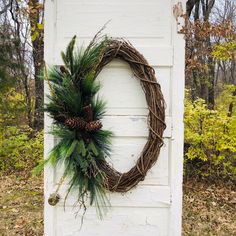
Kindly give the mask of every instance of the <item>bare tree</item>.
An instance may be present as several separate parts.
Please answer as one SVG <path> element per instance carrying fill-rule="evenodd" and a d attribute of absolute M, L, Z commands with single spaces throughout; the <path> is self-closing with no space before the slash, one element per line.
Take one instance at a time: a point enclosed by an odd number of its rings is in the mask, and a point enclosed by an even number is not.
<path fill-rule="evenodd" d="M 44 87 L 42 77 L 40 76 L 42 70 L 44 58 L 43 59 L 44 45 L 44 37 L 42 28 L 38 27 L 43 25 L 44 1 L 43 4 L 38 0 L 32 0 L 28 2 L 30 27 L 32 43 L 32 49 L 33 57 L 34 69 L 35 91 L 35 119 L 34 126 L 39 129 L 43 128 L 43 117 L 44 119 L 43 112 L 43 101 Z M 34 37 L 35 33 L 37 35 Z"/>
<path fill-rule="evenodd" d="M 23 86 L 27 107 L 27 117 L 29 125 L 34 128 L 39 129 L 43 128 L 43 82 L 40 76 L 42 65 L 43 67 L 43 23 L 44 1 L 36 0 L 19 1 L 15 0 L 3 0 L 0 4 L 0 16 L 1 24 L 5 25 L 7 24 L 11 25 L 11 34 L 14 38 L 16 43 L 15 44 L 16 54 L 17 60 L 20 66 L 20 74 L 18 74 L 19 79 L 20 77 L 22 88 Z"/>
<path fill-rule="evenodd" d="M 234 1 L 226 0 L 222 6 L 216 0 L 187 0 L 187 22 L 185 30 L 186 36 L 186 84 L 191 90 L 193 99 L 200 97 L 206 100 L 210 107 L 214 107 L 217 84 L 219 80 L 219 76 L 224 72 L 227 77 L 231 74 L 231 79 L 234 78 L 227 65 L 228 62 L 224 61 L 218 62 L 212 55 L 212 53 L 216 44 L 231 39 L 235 33 L 234 29 L 231 27 L 232 23 L 232 17 L 235 11 L 233 5 L 228 3 Z M 231 69 L 235 67 L 234 62 L 230 62 Z M 228 68 L 226 73 L 225 67 Z M 216 15 L 215 12 L 219 12 Z"/>
<path fill-rule="evenodd" d="M 213 18 L 215 23 L 223 22 L 228 21 L 226 22 L 231 22 L 231 28 L 232 26 L 234 33 L 236 30 L 236 2 L 232 0 L 220 0 L 214 9 L 213 14 Z M 226 60 L 217 60 L 216 67 L 216 78 L 215 78 L 217 83 L 230 84 L 236 84 L 236 61 L 234 58 L 230 58 Z M 232 41 L 235 38 L 226 38 L 222 39 L 218 37 L 214 37 L 213 40 L 215 44 L 218 44 Z"/>

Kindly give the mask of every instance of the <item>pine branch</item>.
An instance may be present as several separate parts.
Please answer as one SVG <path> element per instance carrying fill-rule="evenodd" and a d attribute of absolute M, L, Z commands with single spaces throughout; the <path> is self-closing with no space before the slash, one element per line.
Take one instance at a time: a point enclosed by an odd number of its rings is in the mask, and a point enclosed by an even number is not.
<path fill-rule="evenodd" d="M 47 78 L 50 84 L 52 92 L 48 97 L 49 102 L 45 105 L 45 109 L 54 120 L 55 125 L 50 133 L 60 139 L 59 143 L 52 149 L 47 160 L 54 167 L 63 163 L 64 167 L 63 178 L 70 178 L 70 184 L 65 198 L 65 202 L 71 192 L 77 192 L 77 203 L 86 210 L 86 199 L 90 197 L 90 205 L 95 204 L 99 218 L 103 215 L 105 209 L 100 206 L 109 206 L 109 202 L 106 196 L 105 185 L 105 175 L 99 168 L 100 164 L 110 154 L 112 133 L 109 131 L 101 130 L 102 124 L 99 120 L 105 115 L 105 107 L 106 103 L 101 99 L 95 96 L 100 89 L 100 85 L 95 79 L 95 70 L 100 62 L 103 51 L 109 41 L 106 37 L 100 38 L 100 32 L 98 32 L 86 49 L 75 50 L 75 43 L 76 37 L 74 36 L 68 45 L 65 52 L 60 53 L 65 64 L 59 68 L 54 66 L 48 70 Z"/>

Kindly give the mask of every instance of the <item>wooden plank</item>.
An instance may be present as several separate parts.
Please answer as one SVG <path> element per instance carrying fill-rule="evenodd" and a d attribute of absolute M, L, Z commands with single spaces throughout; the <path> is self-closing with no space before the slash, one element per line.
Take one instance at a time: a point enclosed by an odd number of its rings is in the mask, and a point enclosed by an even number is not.
<path fill-rule="evenodd" d="M 105 116 L 102 120 L 104 129 L 112 131 L 116 137 L 142 137 L 146 138 L 148 135 L 147 117 L 145 116 Z M 172 135 L 172 130 L 171 125 L 172 121 L 171 117 L 166 117 L 165 121 L 167 125 L 166 129 L 164 132 L 163 137 L 166 138 L 170 138 Z M 51 129 L 51 123 L 45 125 L 46 132 L 49 132 Z M 49 133 L 48 136 L 49 139 L 53 139 L 53 138 Z M 49 117 L 47 120 L 50 121 Z"/>
<path fill-rule="evenodd" d="M 129 38 L 128 38 L 131 43 L 142 53 L 147 60 L 151 66 L 165 67 L 169 67 L 173 65 L 173 49 L 172 47 L 168 45 L 158 46 L 148 46 L 142 47 L 144 46 L 138 46 L 140 45 L 134 42 L 136 41 Z M 71 39 L 73 35 L 72 36 L 65 39 L 64 38 L 59 41 L 55 43 L 55 53 L 54 64 L 61 65 L 63 62 L 60 55 L 61 51 L 64 51 L 68 43 Z M 81 40 L 81 43 L 84 43 L 84 39 L 78 34 L 75 35 L 77 35 L 79 40 L 77 41 Z M 117 63 L 113 65 L 115 66 L 113 67 L 117 67 L 120 65 Z M 88 42 L 92 39 L 88 37 L 87 42 Z"/>
<path fill-rule="evenodd" d="M 147 117 L 145 116 L 105 116 L 102 120 L 104 129 L 107 129 L 112 131 L 116 137 L 146 137 L 148 136 L 148 132 Z M 164 138 L 171 137 L 171 117 L 166 117 L 165 123 L 166 121 L 167 126 L 166 130 L 164 132 Z"/>
<path fill-rule="evenodd" d="M 53 1 L 45 1 L 45 11 L 44 38 L 45 42 L 44 49 L 44 59 L 47 64 L 52 64 L 54 55 L 54 47 L 55 43 L 54 38 L 55 27 L 54 23 L 55 23 L 56 8 Z M 45 198 L 44 211 L 44 234 L 47 236 L 55 236 L 55 228 L 56 224 L 55 219 L 55 212 L 53 208 L 49 205 Z M 54 141 L 52 137 L 48 133 L 49 127 L 52 123 L 52 120 L 45 113 L 44 128 L 45 132 L 44 137 L 44 158 L 46 158 L 51 149 L 54 145 Z M 44 193 L 45 197 L 49 193 L 53 191 L 54 184 L 54 171 L 50 171 L 48 165 L 44 170 Z M 44 95 L 44 99 L 46 102 L 46 96 L 49 92 L 48 85 L 44 82 L 44 89 L 45 93 Z"/>
<path fill-rule="evenodd" d="M 147 110 L 147 105 L 145 96 L 140 84 L 140 81 L 134 77 L 127 63 L 119 61 L 114 61 L 102 70 L 98 77 L 98 80 L 101 84 L 101 89 L 99 92 L 99 96 L 103 98 L 107 103 L 107 115 L 146 115 L 148 111 Z M 170 111 L 170 68 L 161 68 L 153 67 L 155 68 L 157 80 L 161 85 L 162 92 L 165 99 L 166 107 L 166 115 L 169 115 Z"/>
<path fill-rule="evenodd" d="M 170 0 L 166 0 L 164 5 L 159 1 L 134 3 L 131 1 L 112 1 L 108 0 L 98 1 L 93 1 L 89 0 L 85 1 L 81 0 L 75 1 L 62 1 L 60 0 L 57 9 L 57 37 L 70 37 L 77 33 L 81 36 L 91 38 L 98 30 L 103 25 L 109 20 L 111 21 L 104 32 L 110 34 L 114 37 L 126 37 L 130 39 L 142 38 L 143 44 L 148 45 L 152 42 L 161 44 L 166 43 L 171 44 L 171 22 L 170 17 L 171 9 Z M 152 39 L 156 37 L 156 42 Z M 81 25 L 80 22 L 84 22 Z"/>
<path fill-rule="evenodd" d="M 138 187 L 139 188 L 135 188 L 128 192 L 123 194 L 119 193 L 110 193 L 112 194 L 107 193 L 107 195 L 113 207 L 169 207 L 170 205 L 170 190 L 169 186 L 151 186 L 153 187 L 143 185 Z M 63 197 L 66 196 L 67 189 L 69 185 L 63 185 L 60 189 L 59 193 L 62 197 L 62 198 L 57 205 L 58 206 L 62 206 L 64 205 L 64 201 Z M 77 199 L 75 194 L 69 194 L 66 203 L 67 206 L 73 206 Z M 85 204 L 89 205 L 89 201 Z"/>
<path fill-rule="evenodd" d="M 97 79 L 101 85 L 101 88 L 97 96 L 101 98 L 106 102 L 106 115 L 147 115 L 148 111 L 146 99 L 139 80 L 134 77 L 127 63 L 118 60 L 114 60 L 104 68 L 98 76 Z M 168 117 L 170 113 L 170 90 L 171 92 L 170 83 L 170 68 L 166 67 L 154 67 L 158 83 L 160 83 L 162 92 L 165 99 L 166 108 L 165 111 Z"/>
<path fill-rule="evenodd" d="M 173 124 L 173 131 L 171 145 L 171 154 L 170 169 L 170 181 L 172 200 L 172 206 L 170 212 L 170 216 L 169 235 L 181 236 L 182 214 L 182 191 L 183 169 L 183 155 L 184 133 L 183 115 L 184 113 L 184 79 L 185 75 L 184 71 L 185 63 L 185 46 L 184 35 L 178 33 L 178 29 L 184 25 L 184 19 L 181 19 L 181 24 L 178 24 L 173 15 L 172 19 L 173 31 L 174 58 L 174 66 L 171 72 L 172 74 L 172 89 L 171 93 Z M 182 3 L 183 8 L 183 12 L 185 12 L 186 0 L 179 1 L 175 0 L 172 0 L 172 5 Z"/>
<path fill-rule="evenodd" d="M 146 235 L 151 236 L 165 236 L 167 231 L 168 224 L 169 208 L 139 208 L 127 207 L 125 213 L 123 207 L 112 207 L 108 213 L 103 220 L 99 220 L 96 215 L 96 212 L 94 208 L 89 208 L 86 213 L 84 217 L 84 221 L 82 229 L 80 228 L 81 224 L 81 218 L 82 210 L 79 214 L 77 218 L 75 217 L 76 209 L 71 208 L 67 207 L 65 212 L 62 207 L 55 208 L 55 210 L 58 217 L 56 223 L 56 235 L 61 236 L 76 236 L 80 235 L 93 236 L 103 236 L 107 235 L 118 236 L 122 235 L 127 236 L 142 236 Z"/>
<path fill-rule="evenodd" d="M 113 138 L 112 154 L 107 160 L 110 164 L 114 166 L 114 168 L 121 172 L 125 172 L 132 168 L 135 164 L 146 142 L 146 138 Z M 140 182 L 139 185 L 167 186 L 169 182 L 168 171 L 169 173 L 169 148 L 170 148 L 168 139 L 165 139 L 165 143 L 162 148 L 158 159 L 156 164 L 149 170 L 147 175 L 144 181 Z M 63 167 L 58 168 L 55 174 L 55 179 L 53 184 L 55 185 L 59 182 L 61 177 L 63 173 Z"/>

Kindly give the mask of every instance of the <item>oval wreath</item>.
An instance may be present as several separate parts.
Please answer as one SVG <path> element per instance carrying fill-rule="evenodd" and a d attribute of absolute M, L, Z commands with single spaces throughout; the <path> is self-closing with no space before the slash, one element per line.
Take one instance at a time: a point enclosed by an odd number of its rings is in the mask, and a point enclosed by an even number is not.
<path fill-rule="evenodd" d="M 76 36 L 74 36 L 67 47 L 66 51 L 61 53 L 64 65 L 59 67 L 55 66 L 45 71 L 45 77 L 48 81 L 50 90 L 50 94 L 48 97 L 49 102 L 45 105 L 45 109 L 54 120 L 54 125 L 51 133 L 60 138 L 59 143 L 52 149 L 46 162 L 50 162 L 54 167 L 59 163 L 64 163 L 64 173 L 61 182 L 68 177 L 70 178 L 69 186 L 65 200 L 72 189 L 77 192 L 78 204 L 86 209 L 86 198 L 89 197 L 90 201 L 90 205 L 95 204 L 100 216 L 102 216 L 102 206 L 109 204 L 106 194 L 106 190 L 113 192 L 126 192 L 135 186 L 144 179 L 148 171 L 157 161 L 161 146 L 163 145 L 163 134 L 165 127 L 165 104 L 159 83 L 156 80 L 154 69 L 150 66 L 144 57 L 127 41 L 123 39 L 115 39 L 104 36 L 100 37 L 98 32 L 86 49 L 74 50 Z M 134 167 L 125 173 L 121 173 L 116 170 L 106 161 L 106 157 L 110 155 L 112 132 L 102 129 L 102 124 L 101 119 L 105 112 L 105 102 L 96 95 L 99 90 L 100 86 L 95 79 L 103 68 L 115 58 L 122 60 L 128 63 L 135 77 L 139 80 L 145 95 L 149 111 L 148 118 L 149 133 L 147 142 Z M 49 199 L 49 203 L 54 206 L 59 199 L 57 193 L 60 187 Z"/>

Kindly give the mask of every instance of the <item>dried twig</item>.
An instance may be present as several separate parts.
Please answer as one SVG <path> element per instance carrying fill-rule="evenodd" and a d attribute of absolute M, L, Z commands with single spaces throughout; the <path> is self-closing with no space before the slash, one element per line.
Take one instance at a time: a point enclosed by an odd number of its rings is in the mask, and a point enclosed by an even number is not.
<path fill-rule="evenodd" d="M 148 122 L 149 132 L 148 140 L 144 147 L 142 152 L 135 166 L 126 173 L 121 173 L 117 171 L 109 164 L 106 162 L 101 163 L 100 169 L 106 174 L 106 184 L 103 186 L 110 191 L 125 192 L 137 185 L 140 181 L 144 180 L 148 170 L 154 165 L 158 158 L 161 146 L 163 145 L 163 133 L 166 127 L 165 122 L 165 104 L 159 83 L 156 80 L 154 69 L 150 66 L 144 57 L 128 42 L 122 39 L 115 39 L 110 41 L 104 52 L 104 54 L 100 63 L 97 68 L 96 75 L 110 62 L 115 58 L 125 61 L 129 64 L 134 75 L 139 80 L 145 94 L 147 103 L 149 108 Z"/>

